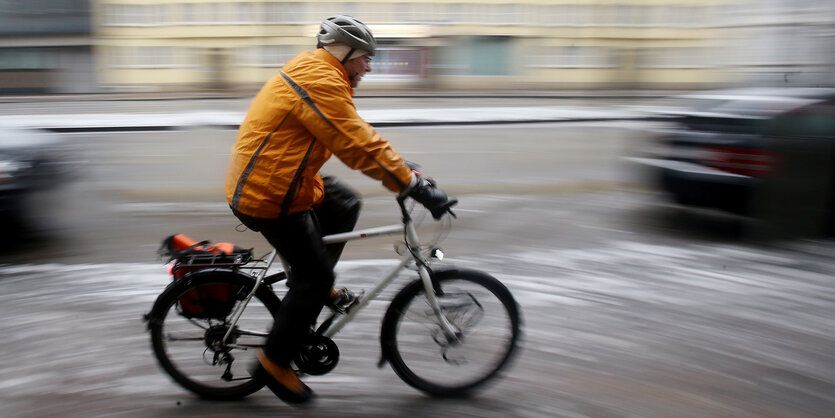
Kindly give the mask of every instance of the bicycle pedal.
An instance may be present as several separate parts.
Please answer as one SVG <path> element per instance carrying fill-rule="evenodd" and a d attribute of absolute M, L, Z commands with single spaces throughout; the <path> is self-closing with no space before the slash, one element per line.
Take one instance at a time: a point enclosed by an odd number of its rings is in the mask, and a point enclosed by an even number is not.
<path fill-rule="evenodd" d="M 338 314 L 346 314 L 359 302 L 366 292 L 362 290 L 359 295 L 357 295 L 346 289 L 342 289 L 337 297 L 329 302 L 328 305 L 331 310 Z"/>
<path fill-rule="evenodd" d="M 359 303 L 363 298 L 365 294 L 365 290 L 362 290 L 358 295 L 354 295 L 354 297 L 346 307 L 344 308 L 346 313 L 353 309 L 353 307 Z"/>

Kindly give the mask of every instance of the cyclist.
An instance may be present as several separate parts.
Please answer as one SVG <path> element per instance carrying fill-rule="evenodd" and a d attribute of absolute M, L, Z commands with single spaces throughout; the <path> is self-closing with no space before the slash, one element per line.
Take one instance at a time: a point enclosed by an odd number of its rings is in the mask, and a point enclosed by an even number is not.
<path fill-rule="evenodd" d="M 401 157 L 357 112 L 352 99 L 353 91 L 365 74 L 371 71 L 371 59 L 376 49 L 376 40 L 366 25 L 351 16 L 335 15 L 322 22 L 317 38 L 317 49 L 300 54 L 285 64 L 282 70 L 268 81 L 255 97 L 235 140 L 224 191 L 234 214 L 250 229 L 261 232 L 289 265 L 288 289 L 253 376 L 264 382 L 283 401 L 303 404 L 314 395 L 289 365 L 328 299 L 345 292 L 334 292 L 334 267 L 345 243 L 324 246 L 321 236 L 353 230 L 359 213 L 360 201 L 356 193 L 331 177 L 322 177 L 318 171 L 333 153 L 348 166 L 382 182 L 392 192 L 410 196 L 426 207 L 438 218 L 456 202 L 413 171 Z"/>

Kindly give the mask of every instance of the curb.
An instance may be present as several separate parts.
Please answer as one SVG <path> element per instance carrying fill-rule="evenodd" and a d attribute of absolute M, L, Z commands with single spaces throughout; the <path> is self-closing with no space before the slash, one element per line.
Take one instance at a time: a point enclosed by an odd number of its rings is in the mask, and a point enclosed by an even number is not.
<path fill-rule="evenodd" d="M 530 99 L 632 99 L 659 98 L 689 92 L 677 90 L 666 91 L 660 90 L 619 90 L 557 91 L 473 91 L 375 91 L 357 92 L 354 99 L 401 98 L 471 99 L 485 98 Z M 250 92 L 240 92 L 148 93 L 101 93 L 79 94 L 23 95 L 16 95 L 0 96 L 0 103 L 47 102 L 78 101 L 142 101 L 165 100 L 210 100 L 251 99 L 256 94 L 257 90 Z"/>
<path fill-rule="evenodd" d="M 507 120 L 481 121 L 436 121 L 414 122 L 386 122 L 370 123 L 374 128 L 436 126 L 475 126 L 508 125 L 555 123 L 600 122 L 623 121 L 640 121 L 644 122 L 661 121 L 666 118 L 655 117 L 631 118 L 618 117 L 606 118 L 573 118 L 551 119 Z M 56 133 L 95 133 L 118 132 L 150 132 L 186 130 L 195 128 L 199 126 L 166 125 L 164 126 L 146 126 L 124 127 L 115 126 L 109 127 L 58 127 L 34 128 Z M 203 125 L 198 128 L 230 130 L 237 130 L 240 125 Z"/>

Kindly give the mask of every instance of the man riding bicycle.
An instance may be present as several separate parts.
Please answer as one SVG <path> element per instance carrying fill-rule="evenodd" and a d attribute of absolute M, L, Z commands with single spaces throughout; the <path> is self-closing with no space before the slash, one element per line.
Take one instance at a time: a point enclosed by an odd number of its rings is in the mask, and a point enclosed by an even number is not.
<path fill-rule="evenodd" d="M 253 376 L 262 381 L 280 398 L 287 402 L 302 403 L 310 400 L 313 393 L 298 377 L 290 364 L 325 304 L 337 297 L 345 298 L 347 293 L 334 290 L 334 269 L 345 243 L 325 245 L 321 236 L 353 230 L 359 214 L 360 200 L 357 194 L 331 177 L 321 176 L 319 170 L 333 153 L 348 166 L 382 182 L 392 192 L 410 196 L 429 209 L 436 218 L 457 202 L 415 173 L 392 147 L 357 113 L 352 97 L 362 77 L 371 70 L 370 61 L 376 50 L 376 40 L 366 25 L 350 16 L 337 15 L 322 21 L 316 50 L 303 52 L 285 64 L 281 71 L 266 83 L 254 99 L 236 138 L 226 180 L 225 193 L 233 213 L 250 229 L 261 232 L 289 266 L 288 290 L 263 350 L 259 355 L 259 364 Z"/>

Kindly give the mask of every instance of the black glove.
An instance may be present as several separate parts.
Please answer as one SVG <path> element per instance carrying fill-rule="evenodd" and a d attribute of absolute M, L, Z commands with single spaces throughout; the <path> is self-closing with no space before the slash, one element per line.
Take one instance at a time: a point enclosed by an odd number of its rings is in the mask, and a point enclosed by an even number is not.
<path fill-rule="evenodd" d="M 408 196 L 412 198 L 421 204 L 429 210 L 435 220 L 439 220 L 453 206 L 458 203 L 457 199 L 449 199 L 446 193 L 441 190 L 432 182 L 424 178 L 419 176 L 415 173 L 417 177 L 416 183 L 412 186 L 408 192 Z"/>

